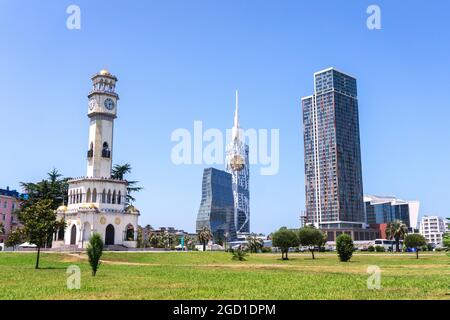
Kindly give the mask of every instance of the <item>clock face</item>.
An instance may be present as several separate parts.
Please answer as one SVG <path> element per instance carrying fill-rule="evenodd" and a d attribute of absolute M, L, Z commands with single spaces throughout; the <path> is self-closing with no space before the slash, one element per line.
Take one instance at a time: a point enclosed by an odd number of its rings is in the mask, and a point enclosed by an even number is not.
<path fill-rule="evenodd" d="M 108 98 L 104 101 L 104 103 L 105 107 L 109 110 L 111 110 L 109 111 L 113 110 L 115 105 L 114 106 L 114 101 L 112 99 Z"/>
<path fill-rule="evenodd" d="M 93 110 L 96 105 L 96 100 L 92 98 L 92 99 L 89 100 L 89 109 L 92 110 Z"/>

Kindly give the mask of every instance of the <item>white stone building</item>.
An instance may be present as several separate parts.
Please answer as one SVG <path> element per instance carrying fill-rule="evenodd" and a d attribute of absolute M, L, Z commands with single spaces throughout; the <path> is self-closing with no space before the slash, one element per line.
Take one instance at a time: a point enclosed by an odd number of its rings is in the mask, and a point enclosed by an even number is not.
<path fill-rule="evenodd" d="M 445 219 L 441 217 L 437 216 L 424 216 L 421 220 L 420 225 L 419 232 L 424 236 L 428 243 L 433 243 L 437 245 L 441 245 L 442 243 L 443 235 L 446 231 Z"/>
<path fill-rule="evenodd" d="M 100 234 L 106 246 L 136 247 L 139 210 L 132 206 L 127 206 L 127 181 L 111 179 L 113 147 L 114 120 L 117 116 L 117 103 L 119 97 L 115 90 L 117 78 L 106 70 L 102 70 L 92 77 L 93 89 L 89 94 L 88 115 L 90 121 L 89 132 L 89 148 L 87 154 L 87 176 L 69 180 L 68 204 L 61 206 L 57 209 L 58 216 L 66 220 L 66 229 L 56 234 L 53 243 L 53 247 L 85 248 L 93 232 Z"/>

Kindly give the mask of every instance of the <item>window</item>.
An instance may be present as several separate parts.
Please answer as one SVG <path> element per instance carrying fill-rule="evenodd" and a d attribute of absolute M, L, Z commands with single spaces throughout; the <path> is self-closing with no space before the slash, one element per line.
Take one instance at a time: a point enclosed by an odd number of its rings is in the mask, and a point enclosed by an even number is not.
<path fill-rule="evenodd" d="M 91 202 L 91 192 L 90 187 L 87 191 L 86 196 L 86 202 L 89 203 Z"/>
<path fill-rule="evenodd" d="M 92 195 L 92 202 L 96 203 L 97 201 L 97 191 L 94 187 Z"/>

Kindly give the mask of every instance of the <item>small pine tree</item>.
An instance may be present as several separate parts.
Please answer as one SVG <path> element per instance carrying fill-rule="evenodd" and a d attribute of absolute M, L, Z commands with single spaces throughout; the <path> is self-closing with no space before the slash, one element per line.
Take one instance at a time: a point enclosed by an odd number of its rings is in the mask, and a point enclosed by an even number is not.
<path fill-rule="evenodd" d="M 354 250 L 354 246 L 353 241 L 349 235 L 345 234 L 342 234 L 337 237 L 336 243 L 336 247 L 340 261 L 345 262 L 349 261 L 351 258 Z"/>
<path fill-rule="evenodd" d="M 104 245 L 100 235 L 98 233 L 94 233 L 90 239 L 87 248 L 87 253 L 92 271 L 92 276 L 95 276 L 100 265 L 100 259 L 102 255 Z"/>

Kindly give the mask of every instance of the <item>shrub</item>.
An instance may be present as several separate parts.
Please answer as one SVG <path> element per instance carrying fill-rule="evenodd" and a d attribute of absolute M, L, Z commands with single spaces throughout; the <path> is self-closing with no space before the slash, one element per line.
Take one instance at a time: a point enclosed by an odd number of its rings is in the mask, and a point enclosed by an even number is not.
<path fill-rule="evenodd" d="M 375 251 L 378 252 L 383 252 L 387 251 L 385 249 L 385 247 L 381 246 L 377 246 L 379 245 L 375 246 Z"/>
<path fill-rule="evenodd" d="M 273 250 L 269 247 L 262 247 L 261 250 L 262 253 L 271 253 L 272 251 Z"/>
<path fill-rule="evenodd" d="M 368 248 L 369 253 L 370 252 L 374 252 L 375 251 L 375 247 L 372 245 L 371 244 Z"/>
<path fill-rule="evenodd" d="M 346 234 L 342 234 L 337 237 L 336 242 L 336 247 L 340 261 L 345 262 L 349 261 L 351 258 L 354 250 L 354 246 L 353 241 L 349 235 Z"/>
<path fill-rule="evenodd" d="M 230 249 L 230 252 L 232 256 L 232 260 L 235 261 L 246 261 L 246 256 L 249 254 L 245 251 L 240 248 L 238 249 Z"/>
<path fill-rule="evenodd" d="M 446 247 L 449 251 L 450 249 L 450 232 L 448 232 L 444 234 L 443 239 L 443 243 L 444 247 Z"/>
<path fill-rule="evenodd" d="M 89 263 L 91 267 L 92 271 L 92 276 L 95 276 L 100 265 L 100 259 L 102 255 L 103 249 L 103 242 L 100 235 L 98 233 L 94 233 L 90 239 L 87 248 L 87 254 L 89 259 Z"/>

